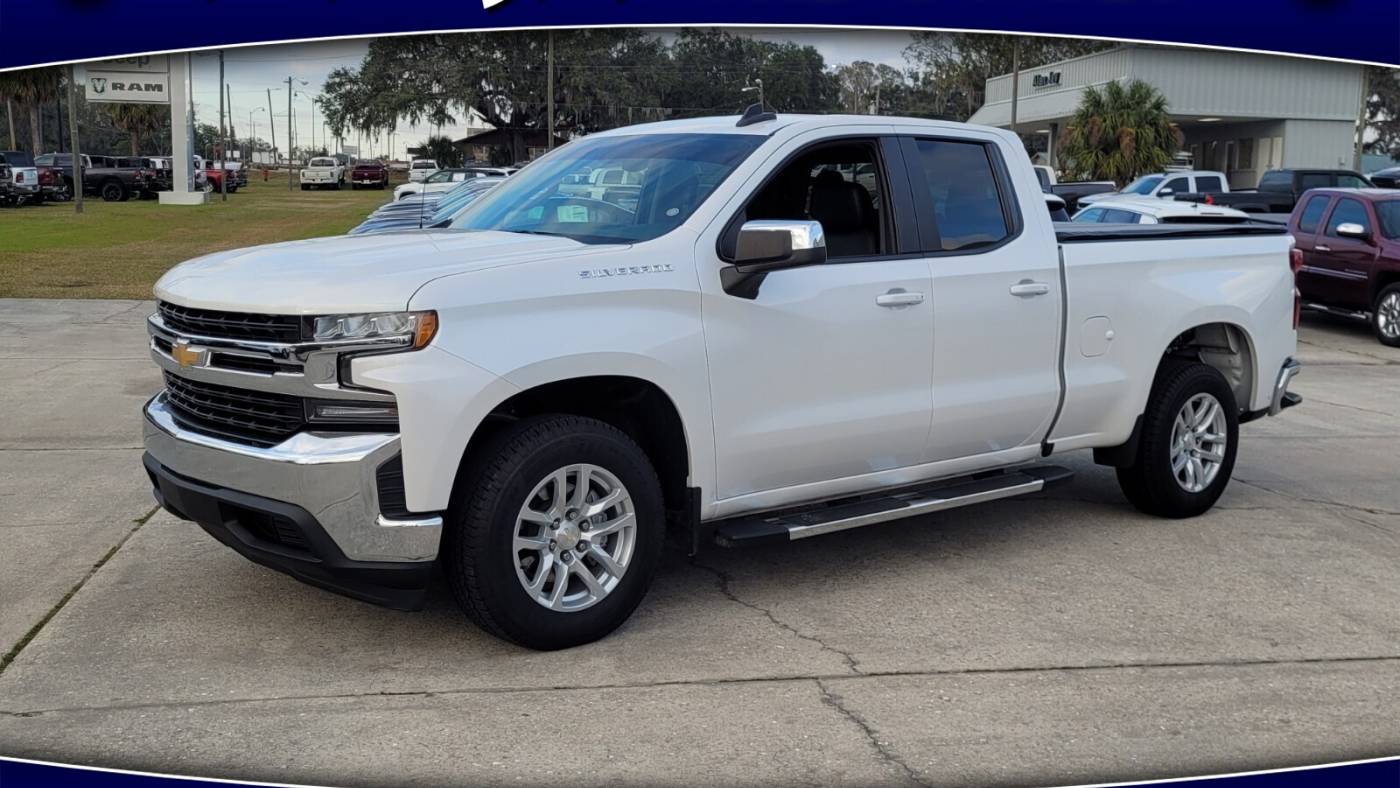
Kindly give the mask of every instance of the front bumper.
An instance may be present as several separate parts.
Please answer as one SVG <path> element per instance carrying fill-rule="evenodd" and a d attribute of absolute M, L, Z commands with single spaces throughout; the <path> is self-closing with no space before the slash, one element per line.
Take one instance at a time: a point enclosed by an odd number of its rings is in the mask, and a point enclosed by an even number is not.
<path fill-rule="evenodd" d="M 421 607 L 441 535 L 443 518 L 436 515 L 399 519 L 382 515 L 377 472 L 400 454 L 397 434 L 345 434 L 302 432 L 268 448 L 249 446 L 186 430 L 176 422 L 161 393 L 146 404 L 144 424 L 145 463 L 158 503 L 178 516 L 190 520 L 249 559 L 312 584 L 365 601 L 401 609 Z"/>

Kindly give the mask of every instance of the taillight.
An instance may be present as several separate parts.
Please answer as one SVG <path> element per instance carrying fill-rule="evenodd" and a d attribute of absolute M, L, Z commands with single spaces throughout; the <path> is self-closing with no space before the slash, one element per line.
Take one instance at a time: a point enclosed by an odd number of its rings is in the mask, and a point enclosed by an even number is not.
<path fill-rule="evenodd" d="M 1303 265 L 1304 257 L 1302 250 L 1295 247 L 1290 251 L 1290 265 L 1294 278 L 1293 296 L 1294 296 L 1292 325 L 1295 330 L 1299 328 L 1301 311 L 1301 294 L 1297 282 L 1298 275 Z"/>
<path fill-rule="evenodd" d="M 1214 205 L 1215 203 L 1212 195 L 1207 194 L 1205 198 L 1204 203 L 1208 205 Z"/>

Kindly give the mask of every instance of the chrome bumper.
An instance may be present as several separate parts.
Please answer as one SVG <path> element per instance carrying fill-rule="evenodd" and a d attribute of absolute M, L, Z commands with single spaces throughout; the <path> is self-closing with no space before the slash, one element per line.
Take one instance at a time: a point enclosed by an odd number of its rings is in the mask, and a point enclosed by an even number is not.
<path fill-rule="evenodd" d="M 1290 356 L 1283 364 L 1276 379 L 1268 412 L 1268 416 L 1276 416 L 1284 409 L 1302 400 L 1296 395 L 1291 395 L 1288 390 L 1288 386 L 1301 370 L 1301 364 Z"/>
<path fill-rule="evenodd" d="M 170 471 L 203 483 L 300 507 L 316 520 L 347 558 L 356 561 L 391 562 L 427 561 L 436 557 L 442 530 L 442 517 L 434 515 L 407 520 L 391 520 L 380 513 L 376 470 L 399 453 L 398 434 L 299 433 L 275 446 L 263 448 L 228 441 L 185 430 L 177 424 L 161 392 L 146 405 L 144 423 L 145 452 Z"/>

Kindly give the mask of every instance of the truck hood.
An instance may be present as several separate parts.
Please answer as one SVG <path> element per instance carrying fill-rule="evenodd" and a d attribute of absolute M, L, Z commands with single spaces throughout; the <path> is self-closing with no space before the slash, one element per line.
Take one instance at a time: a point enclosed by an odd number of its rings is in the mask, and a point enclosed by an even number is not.
<path fill-rule="evenodd" d="M 308 239 L 216 253 L 182 263 L 165 274 L 154 286 L 157 298 L 193 308 L 276 314 L 322 314 L 404 310 L 413 294 L 428 281 L 444 276 L 509 265 L 589 254 L 611 248 L 580 243 L 567 238 L 499 232 L 439 231 L 413 232 Z"/>

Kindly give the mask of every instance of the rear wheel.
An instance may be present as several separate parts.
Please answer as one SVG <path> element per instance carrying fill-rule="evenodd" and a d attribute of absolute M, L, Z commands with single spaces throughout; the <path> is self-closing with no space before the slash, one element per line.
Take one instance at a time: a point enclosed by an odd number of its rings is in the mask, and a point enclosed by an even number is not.
<path fill-rule="evenodd" d="M 110 202 L 125 201 L 127 198 L 127 191 L 124 185 L 118 181 L 113 180 L 105 182 L 100 189 L 100 194 L 103 200 Z"/>
<path fill-rule="evenodd" d="M 573 416 L 547 416 L 523 420 L 499 432 L 467 466 L 469 483 L 454 500 L 443 548 L 447 574 L 457 600 L 469 617 L 488 632 L 526 647 L 549 650 L 584 644 L 608 635 L 631 615 L 648 589 L 659 562 L 664 536 L 663 508 L 659 479 L 644 452 L 625 434 L 604 422 Z"/>
<path fill-rule="evenodd" d="M 1373 311 L 1372 324 L 1378 340 L 1383 344 L 1393 347 L 1400 347 L 1400 283 L 1393 283 L 1382 290 L 1378 296 Z"/>
<path fill-rule="evenodd" d="M 1239 415 L 1234 395 L 1224 377 L 1216 369 L 1195 361 L 1169 360 L 1159 374 L 1141 424 L 1137 456 L 1133 465 L 1117 469 L 1118 482 L 1125 496 L 1140 512 L 1174 518 L 1194 517 L 1210 509 L 1222 494 L 1231 476 L 1238 446 Z"/>

